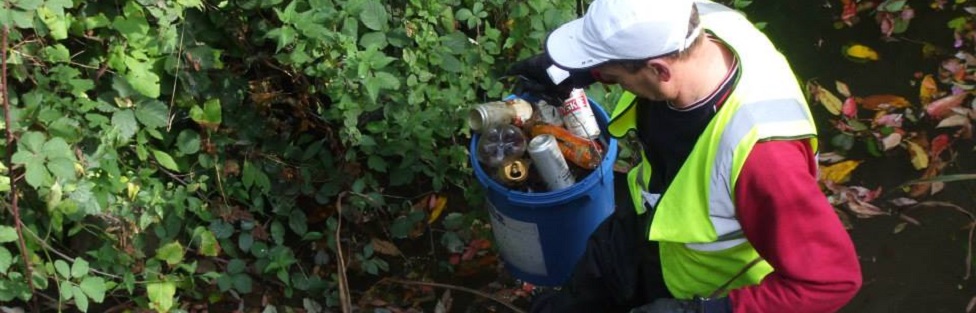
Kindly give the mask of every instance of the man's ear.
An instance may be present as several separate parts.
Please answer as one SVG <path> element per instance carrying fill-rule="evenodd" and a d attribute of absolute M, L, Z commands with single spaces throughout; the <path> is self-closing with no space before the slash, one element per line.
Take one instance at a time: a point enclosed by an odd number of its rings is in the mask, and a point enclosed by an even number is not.
<path fill-rule="evenodd" d="M 647 66 L 651 68 L 653 72 L 657 75 L 659 80 L 665 82 L 671 80 L 671 66 L 667 63 L 662 60 L 653 59 L 647 61 Z"/>

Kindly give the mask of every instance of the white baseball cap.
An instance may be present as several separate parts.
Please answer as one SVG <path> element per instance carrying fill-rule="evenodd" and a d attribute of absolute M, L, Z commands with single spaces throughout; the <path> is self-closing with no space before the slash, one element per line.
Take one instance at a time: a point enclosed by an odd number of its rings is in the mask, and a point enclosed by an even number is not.
<path fill-rule="evenodd" d="M 546 49 L 549 55 L 558 66 L 569 69 L 581 69 L 593 67 L 611 60 L 639 60 L 662 56 L 688 48 L 701 31 L 701 25 L 689 34 L 689 24 L 694 0 L 594 0 L 582 18 L 564 24 L 550 34 L 546 43 Z"/>

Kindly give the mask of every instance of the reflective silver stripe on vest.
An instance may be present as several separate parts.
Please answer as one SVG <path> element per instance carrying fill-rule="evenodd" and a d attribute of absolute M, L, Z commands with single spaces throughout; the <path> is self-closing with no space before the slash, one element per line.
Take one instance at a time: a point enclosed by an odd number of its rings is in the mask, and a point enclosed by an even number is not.
<path fill-rule="evenodd" d="M 732 197 L 734 190 L 731 179 L 734 154 L 737 147 L 748 133 L 762 124 L 789 122 L 806 122 L 810 121 L 801 103 L 794 99 L 781 99 L 743 104 L 734 114 L 724 129 L 715 158 L 710 181 L 709 200 L 709 215 L 713 226 L 719 238 L 716 242 L 708 243 L 686 244 L 690 249 L 705 251 L 715 251 L 730 248 L 746 241 L 741 231 L 741 226 L 736 218 L 734 205 Z"/>

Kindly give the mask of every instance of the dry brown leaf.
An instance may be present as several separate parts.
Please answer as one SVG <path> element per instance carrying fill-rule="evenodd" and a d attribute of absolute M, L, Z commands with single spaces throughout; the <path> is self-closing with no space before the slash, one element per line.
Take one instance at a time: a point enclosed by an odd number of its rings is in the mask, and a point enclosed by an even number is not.
<path fill-rule="evenodd" d="M 873 95 L 861 98 L 860 103 L 862 108 L 870 110 L 885 110 L 908 107 L 911 104 L 904 98 L 899 96 L 887 94 L 883 94 L 879 95 Z"/>
<path fill-rule="evenodd" d="M 376 238 L 372 238 L 371 243 L 375 252 L 386 255 L 393 256 L 398 256 L 403 253 L 392 243 L 388 241 L 383 240 Z"/>
<path fill-rule="evenodd" d="M 817 83 L 813 82 L 810 82 L 806 85 L 815 100 L 822 105 L 833 115 L 839 115 L 842 105 L 841 100 L 835 95 Z"/>

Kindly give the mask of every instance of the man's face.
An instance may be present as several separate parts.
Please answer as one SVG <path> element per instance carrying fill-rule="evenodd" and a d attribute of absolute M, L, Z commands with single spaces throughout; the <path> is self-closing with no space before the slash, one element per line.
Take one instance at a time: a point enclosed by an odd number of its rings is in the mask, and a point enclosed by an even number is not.
<path fill-rule="evenodd" d="M 662 80 L 655 70 L 649 63 L 653 61 L 649 61 L 645 65 L 635 70 L 630 69 L 619 63 L 611 63 L 602 65 L 594 69 L 594 74 L 601 83 L 608 84 L 618 84 L 624 89 L 644 98 L 655 101 L 660 101 L 667 100 Z"/>

